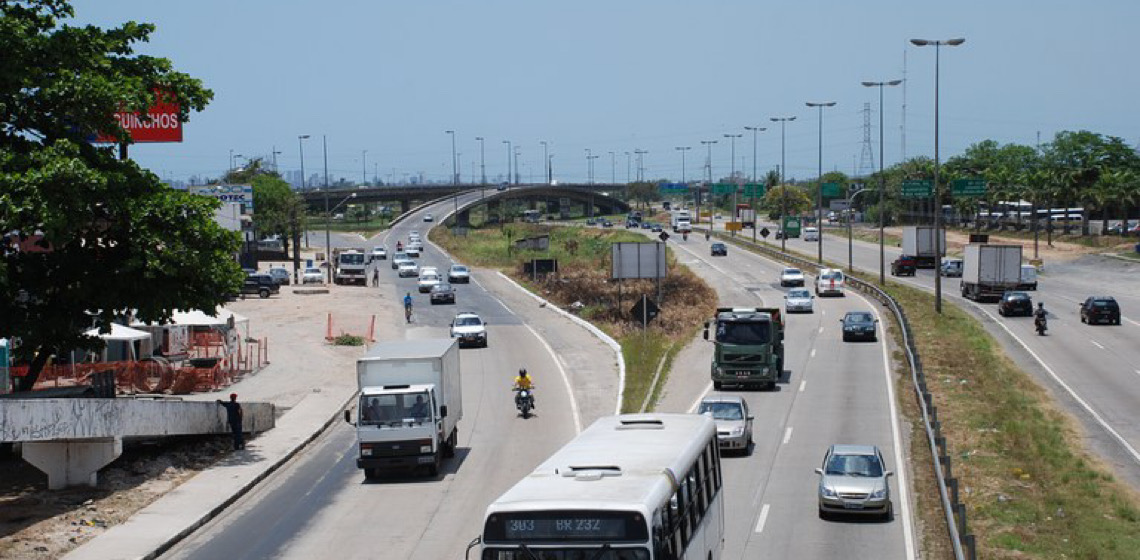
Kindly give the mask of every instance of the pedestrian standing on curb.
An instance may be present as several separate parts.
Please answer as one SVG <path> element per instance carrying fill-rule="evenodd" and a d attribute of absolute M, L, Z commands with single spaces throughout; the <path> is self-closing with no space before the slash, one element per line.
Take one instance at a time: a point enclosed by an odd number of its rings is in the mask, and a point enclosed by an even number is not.
<path fill-rule="evenodd" d="M 215 402 L 226 409 L 227 419 L 233 434 L 234 450 L 244 449 L 243 430 L 242 426 L 243 414 L 241 405 L 237 401 L 237 393 L 231 393 L 229 402 L 225 402 L 219 399 Z"/>
<path fill-rule="evenodd" d="M 378 287 L 379 283 L 379 268 L 378 266 L 374 268 L 374 270 L 372 280 L 372 286 L 374 287 Z"/>

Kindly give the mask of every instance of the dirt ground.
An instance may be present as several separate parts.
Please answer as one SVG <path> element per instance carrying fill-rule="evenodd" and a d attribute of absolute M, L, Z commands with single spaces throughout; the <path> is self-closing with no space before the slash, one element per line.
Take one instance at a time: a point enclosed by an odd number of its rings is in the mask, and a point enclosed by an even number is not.
<path fill-rule="evenodd" d="M 230 453 L 229 436 L 202 436 L 143 442 L 124 441 L 123 455 L 99 473 L 97 486 L 48 491 L 46 476 L 20 458 L 11 445 L 0 446 L 0 558 L 56 558 L 124 520 Z M 300 295 L 292 293 L 293 286 L 283 286 L 280 295 L 264 300 L 254 298 L 233 302 L 226 307 L 250 318 L 250 336 L 270 338 L 270 366 L 247 376 L 217 394 L 194 394 L 185 398 L 209 401 L 233 390 L 240 393 L 243 402 L 274 402 L 279 417 L 308 395 L 331 383 L 356 385 L 352 365 L 361 348 L 335 347 L 325 342 L 328 314 L 332 312 L 335 330 L 365 335 L 372 315 L 376 316 L 377 337 L 394 328 L 396 302 L 386 301 L 385 290 L 356 287 L 331 287 L 330 294 Z"/>
<path fill-rule="evenodd" d="M 1104 248 L 1091 247 L 1078 244 L 1055 240 L 1051 247 L 1047 242 L 1046 234 L 1041 233 L 1038 243 L 1038 258 L 1048 263 L 1066 262 L 1089 254 L 1102 253 L 1110 250 Z M 1021 244 L 1023 248 L 1023 254 L 1028 260 L 1034 257 L 1034 242 L 1032 238 L 1027 239 L 1003 236 L 999 233 L 989 233 L 989 239 L 991 243 L 1011 244 Z M 969 242 L 969 234 L 948 229 L 947 234 L 947 253 L 961 255 L 964 246 Z M 884 229 L 888 235 L 892 235 L 902 238 L 902 227 L 889 227 Z M 1127 244 L 1129 240 L 1123 240 L 1121 244 Z"/>

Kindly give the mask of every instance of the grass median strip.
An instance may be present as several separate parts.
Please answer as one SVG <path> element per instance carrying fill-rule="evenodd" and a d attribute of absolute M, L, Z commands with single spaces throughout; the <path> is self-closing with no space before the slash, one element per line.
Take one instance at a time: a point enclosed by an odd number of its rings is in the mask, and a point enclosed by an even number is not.
<path fill-rule="evenodd" d="M 673 359 L 703 321 L 715 311 L 716 293 L 687 268 L 678 264 L 670 252 L 668 276 L 661 280 L 662 305 L 658 316 L 644 330 L 629 311 L 643 294 L 654 300 L 657 286 L 653 280 L 625 280 L 620 283 L 610 278 L 610 245 L 615 242 L 643 242 L 651 240 L 638 231 L 573 227 L 555 227 L 531 224 L 509 224 L 502 227 L 471 228 L 461 237 L 444 228 L 432 228 L 430 239 L 467 264 L 498 269 L 533 292 L 589 321 L 615 339 L 622 347 L 626 369 L 626 383 L 621 402 L 621 412 L 637 412 L 646 399 L 659 363 L 664 359 L 663 374 L 649 398 L 649 411 L 663 387 Z M 522 264 L 534 258 L 558 260 L 558 275 L 532 277 L 524 273 Z M 517 240 L 549 235 L 547 250 L 513 248 Z"/>

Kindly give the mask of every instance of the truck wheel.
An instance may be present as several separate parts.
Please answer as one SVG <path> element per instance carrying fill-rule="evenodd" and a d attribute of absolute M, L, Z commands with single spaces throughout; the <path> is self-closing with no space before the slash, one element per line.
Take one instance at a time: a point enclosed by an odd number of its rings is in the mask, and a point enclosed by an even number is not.
<path fill-rule="evenodd" d="M 722 388 L 722 382 L 718 381 L 714 381 L 713 384 L 715 390 L 721 390 Z"/>
<path fill-rule="evenodd" d="M 373 468 L 364 468 L 365 480 L 374 480 L 379 478 L 379 469 Z"/>
<path fill-rule="evenodd" d="M 449 458 L 455 456 L 455 452 L 457 443 L 457 429 L 455 429 L 449 437 L 447 441 L 444 446 L 443 452 L 444 456 Z"/>
<path fill-rule="evenodd" d="M 439 460 L 437 456 L 436 461 L 428 466 L 427 470 L 429 475 L 433 477 L 438 476 L 439 472 Z"/>

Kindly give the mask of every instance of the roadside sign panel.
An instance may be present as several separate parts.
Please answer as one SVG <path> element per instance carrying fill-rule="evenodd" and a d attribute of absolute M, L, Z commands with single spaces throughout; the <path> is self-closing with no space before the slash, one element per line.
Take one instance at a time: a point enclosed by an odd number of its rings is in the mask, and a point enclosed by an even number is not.
<path fill-rule="evenodd" d="M 225 203 L 239 203 L 244 205 L 247 213 L 252 213 L 254 204 L 253 189 L 251 185 L 208 185 L 206 186 L 193 186 L 189 187 L 189 193 L 194 194 L 213 197 L 218 199 Z"/>
<path fill-rule="evenodd" d="M 634 278 L 665 278 L 667 270 L 665 242 L 649 242 L 645 243 L 629 242 L 618 242 L 611 245 L 612 266 L 611 279 Z"/>
<path fill-rule="evenodd" d="M 725 227 L 726 231 L 741 231 L 743 228 L 741 222 L 726 222 Z"/>
<path fill-rule="evenodd" d="M 714 183 L 711 190 L 712 194 L 718 194 L 722 195 L 727 194 L 732 194 L 737 192 L 737 185 L 730 183 Z"/>
<path fill-rule="evenodd" d="M 822 193 L 822 197 L 836 198 L 841 196 L 840 191 L 840 185 L 837 183 L 824 183 L 821 185 Z"/>
<path fill-rule="evenodd" d="M 987 185 L 985 179 L 960 179 L 952 181 L 952 195 L 955 197 L 982 197 L 986 195 L 987 189 Z"/>
<path fill-rule="evenodd" d="M 933 180 L 905 180 L 902 184 L 902 191 L 901 193 L 903 198 L 926 198 L 931 196 L 933 189 Z"/>
<path fill-rule="evenodd" d="M 834 211 L 842 211 L 847 210 L 851 207 L 849 199 L 834 199 L 829 201 L 829 210 Z"/>
<path fill-rule="evenodd" d="M 760 198 L 764 196 L 766 192 L 766 185 L 762 183 L 746 183 L 744 186 L 744 197 L 751 197 Z"/>
<path fill-rule="evenodd" d="M 182 124 L 179 119 L 180 105 L 170 100 L 169 96 L 159 93 L 156 101 L 146 112 L 146 118 L 138 112 L 119 111 L 114 114 L 119 123 L 131 136 L 132 141 L 138 143 L 182 142 Z M 109 134 L 101 133 L 96 136 L 95 143 L 116 143 L 120 140 Z"/>

